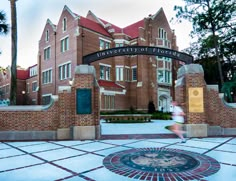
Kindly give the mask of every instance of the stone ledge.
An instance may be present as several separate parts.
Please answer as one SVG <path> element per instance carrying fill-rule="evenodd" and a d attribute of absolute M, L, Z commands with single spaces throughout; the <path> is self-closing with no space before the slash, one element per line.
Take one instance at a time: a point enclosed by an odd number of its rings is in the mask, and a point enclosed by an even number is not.
<path fill-rule="evenodd" d="M 96 126 L 73 126 L 71 129 L 71 136 L 73 140 L 92 140 L 96 139 L 97 135 L 95 134 L 97 133 Z"/>
<path fill-rule="evenodd" d="M 13 141 L 11 140 L 17 141 L 22 140 L 56 140 L 56 131 L 0 131 L 0 140 L 4 141 L 9 140 Z"/>
<path fill-rule="evenodd" d="M 186 136 L 189 137 L 207 137 L 208 135 L 208 125 L 206 124 L 187 124 L 185 125 L 186 131 Z"/>

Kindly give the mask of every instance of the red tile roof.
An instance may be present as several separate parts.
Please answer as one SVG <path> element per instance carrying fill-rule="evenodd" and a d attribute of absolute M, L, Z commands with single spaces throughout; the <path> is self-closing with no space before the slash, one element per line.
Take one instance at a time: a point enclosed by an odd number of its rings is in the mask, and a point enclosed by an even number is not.
<path fill-rule="evenodd" d="M 144 27 L 144 20 L 141 20 L 137 22 L 124 28 L 123 27 L 123 32 L 128 35 L 133 39 L 133 38 L 137 38 L 139 35 L 139 27 Z"/>
<path fill-rule="evenodd" d="M 27 68 L 27 70 L 17 69 L 17 79 L 24 80 L 26 80 L 29 76 L 29 72 Z"/>
<path fill-rule="evenodd" d="M 115 83 L 116 82 L 102 80 L 98 80 L 98 82 L 99 86 L 104 87 L 106 87 L 119 88 L 123 89 L 123 87 Z"/>
<path fill-rule="evenodd" d="M 93 21 L 88 19 L 81 16 L 80 17 L 80 25 L 87 28 L 95 31 L 102 34 L 110 37 L 111 35 L 102 27 L 103 26 Z"/>

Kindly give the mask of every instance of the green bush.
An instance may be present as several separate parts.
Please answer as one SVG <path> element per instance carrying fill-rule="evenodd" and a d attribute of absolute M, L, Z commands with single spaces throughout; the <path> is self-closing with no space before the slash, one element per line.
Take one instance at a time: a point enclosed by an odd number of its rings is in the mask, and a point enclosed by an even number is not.
<path fill-rule="evenodd" d="M 163 112 L 165 113 L 161 112 L 154 112 L 152 115 L 151 119 L 166 120 L 170 120 L 171 119 L 171 115 L 172 114 L 168 113 Z"/>

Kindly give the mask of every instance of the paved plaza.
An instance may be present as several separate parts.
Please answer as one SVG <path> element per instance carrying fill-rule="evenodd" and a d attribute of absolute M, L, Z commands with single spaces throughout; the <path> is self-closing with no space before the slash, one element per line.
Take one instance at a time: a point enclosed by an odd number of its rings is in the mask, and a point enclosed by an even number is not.
<path fill-rule="evenodd" d="M 51 181 L 55 180 L 78 181 L 86 180 L 107 181 L 156 180 L 157 181 L 187 180 L 232 181 L 236 180 L 236 137 L 194 138 L 188 139 L 186 143 L 180 143 L 180 138 L 156 138 L 122 139 L 104 139 L 92 141 L 88 140 L 82 141 L 40 141 L 18 142 L 0 142 L 0 181 Z M 157 122 L 141 124 L 110 124 L 102 123 L 102 134 L 105 135 L 113 134 L 118 136 L 124 134 L 149 134 L 153 135 L 158 134 L 172 134 L 162 127 L 171 123 L 170 121 L 157 121 Z"/>

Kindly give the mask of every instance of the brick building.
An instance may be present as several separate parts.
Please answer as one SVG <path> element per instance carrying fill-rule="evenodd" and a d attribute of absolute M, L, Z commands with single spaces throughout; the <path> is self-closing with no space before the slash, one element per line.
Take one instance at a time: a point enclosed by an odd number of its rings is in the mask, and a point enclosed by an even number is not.
<path fill-rule="evenodd" d="M 89 10 L 85 18 L 73 12 L 65 5 L 57 24 L 55 25 L 48 19 L 39 42 L 38 61 L 38 68 L 39 76 L 27 77 L 25 89 L 34 86 L 34 91 L 28 91 L 28 101 L 36 103 L 45 104 L 49 102 L 50 96 L 58 94 L 58 86 L 69 86 L 74 77 L 74 72 L 76 65 L 82 64 L 82 56 L 102 50 L 111 48 L 129 46 L 152 46 L 178 50 L 175 33 L 170 27 L 168 21 L 162 8 L 156 13 L 126 27 L 121 28 L 98 17 Z M 96 70 L 96 75 L 100 89 L 101 111 L 106 110 L 120 110 L 133 108 L 140 110 L 147 110 L 149 101 L 153 101 L 157 109 L 163 108 L 164 111 L 169 111 L 170 103 L 174 96 L 173 91 L 175 76 L 175 71 L 179 63 L 170 58 L 148 55 L 125 55 L 107 58 L 92 63 Z"/>
<path fill-rule="evenodd" d="M 37 102 L 37 82 L 38 78 L 37 69 L 37 65 L 33 65 L 27 69 L 22 68 L 18 66 L 17 69 L 17 92 L 16 103 L 17 105 L 36 104 Z M 3 101 L 7 101 L 9 104 L 10 96 L 10 95 L 11 73 L 10 68 L 11 67 L 6 67 L 8 68 L 2 68 L 0 71 L 0 100 Z"/>

